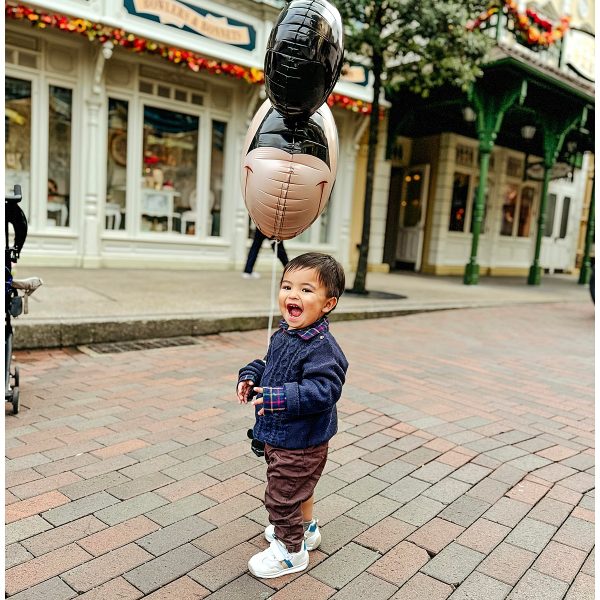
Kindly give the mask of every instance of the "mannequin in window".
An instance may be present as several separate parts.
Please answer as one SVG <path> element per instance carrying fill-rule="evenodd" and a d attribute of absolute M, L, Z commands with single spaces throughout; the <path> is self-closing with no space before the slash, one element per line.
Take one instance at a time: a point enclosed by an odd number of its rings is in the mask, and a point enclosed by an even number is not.
<path fill-rule="evenodd" d="M 268 238 L 257 228 L 255 230 L 253 242 L 249 251 L 245 268 L 241 276 L 248 279 L 251 278 L 260 278 L 260 274 L 252 272 L 256 261 L 263 241 Z M 288 262 L 288 258 L 282 240 L 277 245 L 277 257 L 285 268 Z M 274 251 L 275 249 L 275 242 L 271 240 L 271 245 Z"/>

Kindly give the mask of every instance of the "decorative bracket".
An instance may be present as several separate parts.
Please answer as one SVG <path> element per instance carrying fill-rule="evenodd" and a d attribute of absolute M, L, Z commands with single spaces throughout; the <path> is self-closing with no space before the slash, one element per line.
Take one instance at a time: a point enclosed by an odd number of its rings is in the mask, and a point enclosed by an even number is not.
<path fill-rule="evenodd" d="M 106 59 L 107 61 L 112 57 L 114 45 L 112 41 L 106 41 L 102 46 L 96 58 L 96 61 L 93 78 L 93 92 L 96 94 L 100 94 L 102 90 L 101 84 Z"/>

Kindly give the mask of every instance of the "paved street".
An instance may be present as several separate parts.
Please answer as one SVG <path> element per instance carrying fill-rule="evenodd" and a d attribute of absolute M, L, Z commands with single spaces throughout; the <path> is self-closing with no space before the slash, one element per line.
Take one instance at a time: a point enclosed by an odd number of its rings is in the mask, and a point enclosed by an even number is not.
<path fill-rule="evenodd" d="M 590 301 L 455 310 L 383 319 L 333 323 L 332 329 L 350 361 L 349 377 L 339 404 L 340 432 L 333 438 L 326 472 L 317 488 L 316 512 L 324 539 L 305 573 L 260 582 L 247 573 L 247 559 L 267 544 L 261 534 L 268 518 L 262 504 L 266 465 L 251 453 L 245 431 L 252 423 L 251 408 L 237 405 L 234 395 L 237 369 L 265 351 L 266 331 L 230 333 L 202 338 L 192 345 L 113 353 L 81 352 L 75 349 L 20 352 L 22 412 L 17 416 L 6 414 L 7 594 L 15 600 L 51 599 L 110 600 L 120 599 L 303 600 L 446 600 L 585 600 L 593 598 L 594 546 L 594 310 Z"/>

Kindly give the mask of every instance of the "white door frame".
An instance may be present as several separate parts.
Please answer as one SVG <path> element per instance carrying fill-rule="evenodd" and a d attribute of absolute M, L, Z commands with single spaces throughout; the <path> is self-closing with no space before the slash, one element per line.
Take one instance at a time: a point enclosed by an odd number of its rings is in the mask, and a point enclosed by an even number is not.
<path fill-rule="evenodd" d="M 404 179 L 402 184 L 400 200 L 404 203 L 406 194 L 407 184 L 406 178 L 412 172 L 420 171 L 422 176 L 421 195 L 421 211 L 419 223 L 416 226 L 408 228 L 401 225 L 404 214 L 403 206 L 401 205 L 398 215 L 398 230 L 396 248 L 396 260 L 399 260 L 398 255 L 398 246 L 401 241 L 403 233 L 409 231 L 412 233 L 416 232 L 418 236 L 414 270 L 418 272 L 421 266 L 422 260 L 423 249 L 428 196 L 429 188 L 430 164 L 417 164 L 406 169 Z"/>

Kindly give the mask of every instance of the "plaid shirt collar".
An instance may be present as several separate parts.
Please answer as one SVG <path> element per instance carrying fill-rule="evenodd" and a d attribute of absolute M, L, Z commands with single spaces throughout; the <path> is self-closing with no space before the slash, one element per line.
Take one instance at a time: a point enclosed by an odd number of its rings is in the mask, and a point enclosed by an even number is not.
<path fill-rule="evenodd" d="M 304 340 L 309 340 L 320 334 L 323 334 L 327 332 L 329 328 L 329 323 L 328 318 L 324 316 L 310 326 L 303 329 L 294 329 L 290 330 L 287 322 L 283 318 L 280 322 L 280 328 L 290 335 L 296 335 Z"/>

